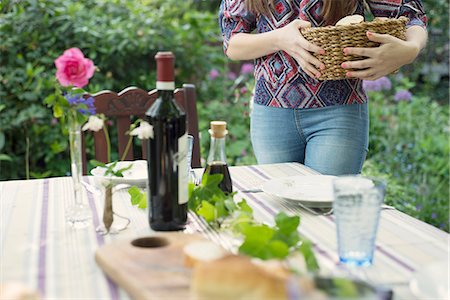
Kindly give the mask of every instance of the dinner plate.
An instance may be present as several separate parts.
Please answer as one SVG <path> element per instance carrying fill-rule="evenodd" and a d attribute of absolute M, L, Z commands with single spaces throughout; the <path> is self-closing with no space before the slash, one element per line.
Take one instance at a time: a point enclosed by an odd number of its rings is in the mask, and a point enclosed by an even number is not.
<path fill-rule="evenodd" d="M 262 190 L 266 193 L 279 197 L 293 201 L 298 201 L 302 204 L 311 207 L 331 207 L 333 200 L 333 194 L 332 181 L 336 176 L 324 175 L 308 175 L 306 176 L 296 176 L 273 179 L 266 182 L 262 185 Z"/>
<path fill-rule="evenodd" d="M 146 187 L 148 175 L 147 170 L 147 160 L 137 160 L 135 161 L 119 161 L 113 170 L 117 170 L 128 167 L 131 163 L 132 167 L 131 168 L 123 172 L 124 177 L 119 177 L 111 175 L 105 176 L 106 168 L 102 167 L 97 167 L 91 170 L 91 174 L 94 176 L 95 180 L 99 183 L 105 183 L 109 181 L 114 185 L 120 184 L 124 184 L 135 185 L 141 187 Z"/>
<path fill-rule="evenodd" d="M 410 282 L 410 289 L 413 294 L 419 299 L 450 299 L 449 280 L 449 260 L 443 260 L 434 262 L 424 267 L 417 272 L 416 272 Z"/>

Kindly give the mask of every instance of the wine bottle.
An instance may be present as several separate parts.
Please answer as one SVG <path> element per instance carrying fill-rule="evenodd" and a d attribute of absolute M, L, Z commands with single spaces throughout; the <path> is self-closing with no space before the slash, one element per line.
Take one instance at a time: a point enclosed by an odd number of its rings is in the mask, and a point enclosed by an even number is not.
<path fill-rule="evenodd" d="M 146 113 L 147 120 L 153 126 L 154 136 L 148 140 L 148 173 L 149 189 L 148 193 L 149 213 L 149 223 L 151 228 L 156 231 L 172 231 L 184 229 L 187 219 L 188 183 L 188 171 L 186 158 L 187 150 L 187 132 L 186 115 L 175 102 L 174 95 L 174 64 L 175 56 L 170 52 L 158 52 L 155 57 L 157 65 L 157 83 L 158 97 Z"/>
<path fill-rule="evenodd" d="M 207 165 L 205 169 L 204 174 L 222 174 L 223 178 L 219 185 L 220 189 L 226 193 L 232 193 L 232 182 L 228 167 L 226 160 L 225 149 L 225 138 L 228 132 L 226 128 L 226 122 L 222 121 L 211 121 L 210 124 L 210 128 L 209 132 L 211 137 L 210 149 L 207 161 Z"/>

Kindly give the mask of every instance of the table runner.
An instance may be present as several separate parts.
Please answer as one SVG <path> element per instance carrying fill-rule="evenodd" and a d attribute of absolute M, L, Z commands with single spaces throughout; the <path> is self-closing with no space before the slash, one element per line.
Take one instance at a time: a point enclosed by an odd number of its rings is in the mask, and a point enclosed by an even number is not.
<path fill-rule="evenodd" d="M 38 291 L 47 299 L 128 299 L 127 294 L 108 279 L 96 265 L 94 259 L 95 250 L 104 244 L 119 239 L 129 239 L 152 234 L 148 224 L 147 213 L 131 205 L 126 189 L 114 192 L 114 210 L 132 220 L 128 228 L 117 235 L 100 235 L 94 230 L 100 223 L 103 204 L 98 195 L 84 191 L 84 195 L 93 213 L 93 225 L 86 229 L 75 230 L 67 226 L 64 219 L 64 208 L 73 201 L 71 178 L 67 177 L 45 179 L 0 182 L 0 207 L 1 217 L 0 226 L 1 238 L 0 242 L 1 258 L 0 271 L 1 283 L 12 280 L 22 282 Z M 371 279 L 383 283 L 393 284 L 396 299 L 412 299 L 407 283 L 414 273 L 426 264 L 448 255 L 449 234 L 395 210 L 382 210 L 373 270 L 376 277 Z M 323 272 L 335 272 L 338 259 L 336 248 L 336 236 L 333 216 L 314 216 L 294 204 L 263 193 L 240 193 L 236 196 L 245 198 L 252 207 L 258 220 L 271 224 L 274 215 L 281 210 L 301 216 L 300 233 L 313 242 L 315 252 Z M 235 191 L 258 188 L 263 182 L 272 178 L 291 176 L 317 174 L 299 163 L 233 167 L 230 168 Z M 236 241 L 209 228 L 205 222 L 190 213 L 186 233 L 199 232 L 228 249 L 236 251 Z M 93 184 L 93 177 L 85 177 L 84 180 Z"/>

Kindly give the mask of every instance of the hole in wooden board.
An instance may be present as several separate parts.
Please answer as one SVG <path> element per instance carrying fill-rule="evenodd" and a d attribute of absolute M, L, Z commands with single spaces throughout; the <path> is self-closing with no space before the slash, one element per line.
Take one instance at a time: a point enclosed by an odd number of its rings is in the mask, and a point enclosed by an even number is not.
<path fill-rule="evenodd" d="M 147 248 L 156 248 L 163 247 L 169 245 L 169 241 L 167 238 L 159 237 L 144 237 L 146 238 L 141 238 L 133 240 L 131 244 L 136 247 Z"/>

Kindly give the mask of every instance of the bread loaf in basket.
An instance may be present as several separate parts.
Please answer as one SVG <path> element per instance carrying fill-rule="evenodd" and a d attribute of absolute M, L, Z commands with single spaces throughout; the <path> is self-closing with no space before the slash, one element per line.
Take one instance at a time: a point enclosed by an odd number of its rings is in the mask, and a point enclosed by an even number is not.
<path fill-rule="evenodd" d="M 347 47 L 377 47 L 379 44 L 368 39 L 366 33 L 368 31 L 381 34 L 389 34 L 402 40 L 406 40 L 406 24 L 409 18 L 401 17 L 397 19 L 389 18 L 377 18 L 370 22 L 364 22 L 353 24 L 335 26 L 319 27 L 303 28 L 301 32 L 305 39 L 314 44 L 323 48 L 326 51 L 324 55 L 314 53 L 314 56 L 318 58 L 325 65 L 325 69 L 321 71 L 321 76 L 318 80 L 334 80 L 345 79 L 347 70 L 342 68 L 341 64 L 346 61 L 360 60 L 365 58 L 360 56 L 348 55 L 343 54 L 343 49 Z"/>

